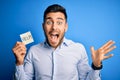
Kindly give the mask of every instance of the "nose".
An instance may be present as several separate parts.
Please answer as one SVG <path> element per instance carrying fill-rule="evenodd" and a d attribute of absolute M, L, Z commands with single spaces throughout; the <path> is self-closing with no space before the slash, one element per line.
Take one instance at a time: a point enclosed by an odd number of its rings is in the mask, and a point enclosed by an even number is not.
<path fill-rule="evenodd" d="M 57 29 L 57 26 L 55 22 L 52 24 L 52 29 L 55 30 Z"/>

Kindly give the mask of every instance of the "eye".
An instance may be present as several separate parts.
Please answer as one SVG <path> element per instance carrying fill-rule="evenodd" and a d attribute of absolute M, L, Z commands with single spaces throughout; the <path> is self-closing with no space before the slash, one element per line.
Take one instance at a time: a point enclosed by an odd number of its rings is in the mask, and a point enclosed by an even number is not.
<path fill-rule="evenodd" d="M 46 21 L 47 26 L 48 25 L 52 25 L 53 22 L 51 21 Z"/>
<path fill-rule="evenodd" d="M 57 23 L 58 25 L 62 25 L 63 22 L 59 21 Z"/>

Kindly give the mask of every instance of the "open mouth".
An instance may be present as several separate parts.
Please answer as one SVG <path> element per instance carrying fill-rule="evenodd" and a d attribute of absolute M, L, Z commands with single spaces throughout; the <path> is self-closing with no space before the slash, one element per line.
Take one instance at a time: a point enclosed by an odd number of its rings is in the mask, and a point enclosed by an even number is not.
<path fill-rule="evenodd" d="M 59 34 L 51 34 L 50 36 L 53 38 L 58 38 L 59 36 Z"/>
<path fill-rule="evenodd" d="M 50 37 L 49 38 L 51 43 L 55 43 L 53 44 L 57 43 L 59 36 L 59 34 L 57 33 L 50 33 Z"/>

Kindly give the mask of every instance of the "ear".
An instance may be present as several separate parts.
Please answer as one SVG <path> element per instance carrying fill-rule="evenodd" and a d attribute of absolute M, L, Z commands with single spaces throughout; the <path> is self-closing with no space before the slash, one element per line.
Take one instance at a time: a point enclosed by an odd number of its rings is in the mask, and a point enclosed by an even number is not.
<path fill-rule="evenodd" d="M 65 33 L 68 29 L 68 23 L 66 21 L 65 28 Z"/>

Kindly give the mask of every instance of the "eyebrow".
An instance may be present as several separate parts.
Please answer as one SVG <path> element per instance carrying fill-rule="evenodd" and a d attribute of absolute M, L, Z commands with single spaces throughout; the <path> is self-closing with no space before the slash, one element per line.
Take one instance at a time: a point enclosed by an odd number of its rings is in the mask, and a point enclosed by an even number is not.
<path fill-rule="evenodd" d="M 63 20 L 65 19 L 59 17 L 56 19 Z M 48 18 L 44 18 L 47 19 L 53 19 L 50 17 L 46 17 Z"/>

